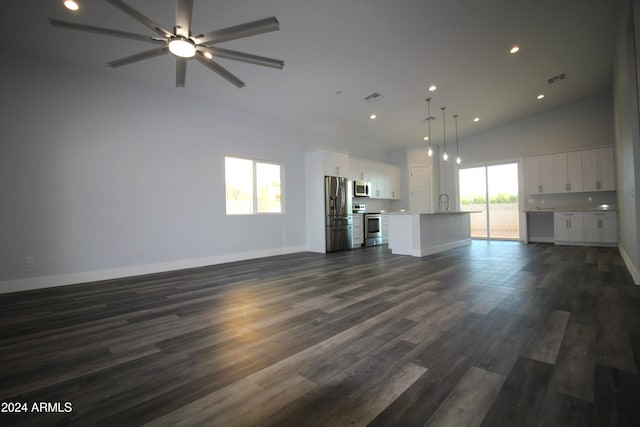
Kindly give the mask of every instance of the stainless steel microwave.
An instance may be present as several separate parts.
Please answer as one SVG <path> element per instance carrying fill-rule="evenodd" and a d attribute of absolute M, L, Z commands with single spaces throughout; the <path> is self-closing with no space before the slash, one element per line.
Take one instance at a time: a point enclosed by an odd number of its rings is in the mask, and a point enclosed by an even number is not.
<path fill-rule="evenodd" d="M 370 197 L 371 193 L 371 184 L 370 182 L 360 181 L 354 181 L 353 184 L 353 196 L 356 197 Z"/>

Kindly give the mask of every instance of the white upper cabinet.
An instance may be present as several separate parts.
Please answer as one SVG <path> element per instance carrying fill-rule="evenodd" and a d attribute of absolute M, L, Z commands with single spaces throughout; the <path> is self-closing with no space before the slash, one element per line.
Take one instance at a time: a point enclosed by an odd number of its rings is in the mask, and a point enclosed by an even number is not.
<path fill-rule="evenodd" d="M 528 157 L 525 159 L 526 189 L 528 195 L 533 195 L 555 193 L 602 191 L 615 191 L 615 172 L 613 147 Z"/>
<path fill-rule="evenodd" d="M 349 164 L 350 160 L 348 154 L 340 152 L 326 150 L 322 150 L 323 162 L 323 168 L 325 176 L 349 177 Z"/>
<path fill-rule="evenodd" d="M 385 186 L 385 193 L 388 199 L 400 199 L 400 193 L 401 171 L 399 167 L 392 165 L 388 166 L 387 182 Z"/>
<path fill-rule="evenodd" d="M 349 158 L 349 170 L 350 174 L 349 178 L 354 181 L 365 181 L 365 174 L 362 160 L 355 158 Z"/>
<path fill-rule="evenodd" d="M 613 147 L 599 149 L 587 150 L 583 152 L 583 171 L 584 191 L 612 191 L 616 189 L 615 182 L 614 160 Z"/>
<path fill-rule="evenodd" d="M 394 165 L 354 158 L 350 158 L 350 179 L 359 181 L 363 181 L 371 183 L 371 198 L 390 199 L 396 199 L 400 198 L 400 168 Z"/>
<path fill-rule="evenodd" d="M 531 195 L 552 193 L 554 192 L 553 155 L 544 155 L 542 156 L 535 156 L 526 158 L 526 173 L 527 179 L 526 181 L 527 193 Z"/>
<path fill-rule="evenodd" d="M 553 154 L 553 174 L 554 184 L 553 188 L 555 193 L 574 192 L 579 192 L 583 191 L 583 175 L 582 152 L 571 152 L 567 153 Z"/>

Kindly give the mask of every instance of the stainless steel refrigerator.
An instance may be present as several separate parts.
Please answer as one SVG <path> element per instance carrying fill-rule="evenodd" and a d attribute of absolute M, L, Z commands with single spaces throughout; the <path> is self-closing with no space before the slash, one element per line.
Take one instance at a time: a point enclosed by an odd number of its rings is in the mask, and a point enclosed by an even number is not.
<path fill-rule="evenodd" d="M 330 252 L 342 250 L 351 249 L 353 236 L 352 235 L 352 210 L 351 189 L 349 185 L 349 181 L 345 178 L 339 177 L 325 176 L 325 199 L 326 251 Z"/>

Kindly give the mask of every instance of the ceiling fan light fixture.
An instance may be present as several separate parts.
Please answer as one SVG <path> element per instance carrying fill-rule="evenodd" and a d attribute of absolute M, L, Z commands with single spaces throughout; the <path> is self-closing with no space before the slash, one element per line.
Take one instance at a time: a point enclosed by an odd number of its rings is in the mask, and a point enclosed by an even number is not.
<path fill-rule="evenodd" d="M 65 0 L 63 3 L 64 6 L 68 9 L 72 11 L 77 11 L 79 8 L 79 6 L 77 2 L 73 0 Z"/>
<path fill-rule="evenodd" d="M 168 47 L 170 52 L 174 55 L 183 58 L 192 58 L 196 53 L 196 48 L 193 42 L 183 37 L 177 37 L 169 42 Z"/>
<path fill-rule="evenodd" d="M 213 54 L 209 53 L 211 52 L 205 51 L 203 55 L 204 55 L 204 57 L 210 60 L 213 59 Z"/>

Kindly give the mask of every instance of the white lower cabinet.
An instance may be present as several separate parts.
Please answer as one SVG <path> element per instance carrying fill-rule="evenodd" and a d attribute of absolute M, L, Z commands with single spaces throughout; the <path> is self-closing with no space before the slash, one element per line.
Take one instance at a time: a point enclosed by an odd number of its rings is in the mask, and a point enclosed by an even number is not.
<path fill-rule="evenodd" d="M 362 246 L 364 242 L 363 218 L 363 214 L 353 214 L 352 241 L 352 248 L 358 248 Z"/>
<path fill-rule="evenodd" d="M 617 213 L 610 211 L 600 212 L 554 212 L 554 243 L 560 245 L 608 246 L 617 244 Z"/>
<path fill-rule="evenodd" d="M 383 214 L 381 217 L 381 225 L 382 243 L 384 244 L 388 244 L 389 236 L 389 216 Z"/>
<path fill-rule="evenodd" d="M 554 212 L 554 234 L 555 242 L 560 244 L 570 242 L 584 242 L 584 216 L 582 212 Z"/>
<path fill-rule="evenodd" d="M 584 212 L 585 241 L 589 242 L 614 244 L 617 243 L 617 217 L 615 212 L 606 211 L 608 212 Z"/>

